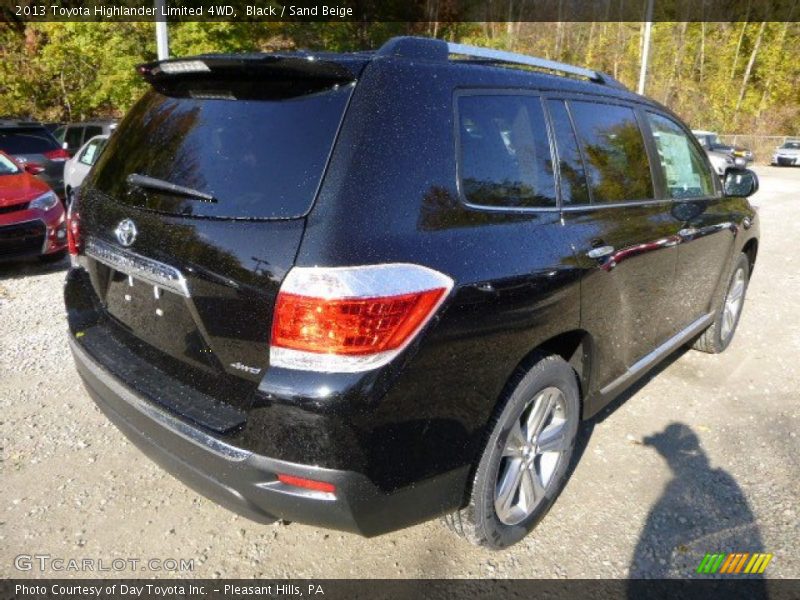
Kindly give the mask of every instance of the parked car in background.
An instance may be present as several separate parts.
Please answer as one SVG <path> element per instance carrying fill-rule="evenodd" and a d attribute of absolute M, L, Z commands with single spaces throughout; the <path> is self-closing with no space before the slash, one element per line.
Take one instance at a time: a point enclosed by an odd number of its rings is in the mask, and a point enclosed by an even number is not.
<path fill-rule="evenodd" d="M 734 146 L 722 143 L 717 133 L 703 130 L 692 130 L 692 132 L 706 151 L 712 151 L 726 154 L 734 158 L 740 158 L 744 160 L 746 164 L 754 161 L 754 153 L 750 150 L 741 146 Z"/>
<path fill-rule="evenodd" d="M 727 153 L 705 149 L 705 151 L 712 166 L 715 172 L 720 178 L 724 178 L 727 172 L 731 170 L 741 169 L 745 168 L 746 164 L 745 160 L 740 157 L 734 157 Z"/>
<path fill-rule="evenodd" d="M 759 217 L 746 198 L 759 187 L 753 171 L 729 172 L 721 183 L 695 138 L 676 115 L 600 72 L 525 56 L 421 38 L 395 38 L 373 53 L 207 55 L 140 65 L 139 71 L 152 86 L 128 113 L 70 207 L 69 246 L 73 261 L 64 290 L 70 343 L 79 373 L 95 402 L 147 455 L 210 497 L 258 521 L 292 520 L 374 536 L 441 515 L 459 537 L 497 549 L 519 542 L 543 518 L 570 476 L 580 425 L 685 343 L 708 353 L 722 352 L 733 339 L 758 249 Z M 620 491 L 609 482 L 609 502 Z"/>
<path fill-rule="evenodd" d="M 15 158 L 18 162 L 25 163 L 30 162 L 41 166 L 43 170 L 38 176 L 53 190 L 59 195 L 63 195 L 63 178 L 64 162 L 69 158 L 69 154 L 62 148 L 51 133 L 43 126 L 37 122 L 17 121 L 0 121 L 0 149 Z"/>
<path fill-rule="evenodd" d="M 771 163 L 772 165 L 783 166 L 791 166 L 800 165 L 800 140 L 788 140 L 776 149 L 773 155 Z"/>
<path fill-rule="evenodd" d="M 55 136 L 64 149 L 68 151 L 71 157 L 89 140 L 98 135 L 110 135 L 117 126 L 116 120 L 94 120 L 85 122 L 66 124 L 56 130 Z"/>
<path fill-rule="evenodd" d="M 67 244 L 66 228 L 64 207 L 56 195 L 45 182 L 34 176 L 41 168 L 31 163 L 21 164 L 5 153 L 0 152 L 0 260 L 20 258 L 30 256 L 38 256 L 43 260 L 57 260 L 65 255 Z"/>
<path fill-rule="evenodd" d="M 67 205 L 71 204 L 74 192 L 79 188 L 91 168 L 97 160 L 106 144 L 109 135 L 99 135 L 92 138 L 84 144 L 73 157 L 65 162 L 64 171 L 64 185 L 65 197 Z"/>

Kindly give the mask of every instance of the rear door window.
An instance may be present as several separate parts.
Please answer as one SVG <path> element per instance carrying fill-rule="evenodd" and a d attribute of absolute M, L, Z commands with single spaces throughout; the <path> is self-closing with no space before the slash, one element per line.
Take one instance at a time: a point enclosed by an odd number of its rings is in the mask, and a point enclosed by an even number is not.
<path fill-rule="evenodd" d="M 461 188 L 468 204 L 489 207 L 526 208 L 556 207 L 554 172 L 547 130 L 540 98 L 532 95 L 503 95 L 478 94 L 459 96 L 458 101 L 459 143 L 459 171 Z"/>
<path fill-rule="evenodd" d="M 625 106 L 579 101 L 570 101 L 570 107 L 586 167 L 592 203 L 610 203 L 654 199 L 654 190 L 649 161 L 640 129 L 633 109 Z"/>
<path fill-rule="evenodd" d="M 590 200 L 583 161 L 570 118 L 564 100 L 549 100 L 548 105 L 558 155 L 560 178 L 561 197 L 563 205 L 572 205 L 589 204 Z"/>
<path fill-rule="evenodd" d="M 714 193 L 714 186 L 712 182 L 712 176 L 704 160 L 696 146 L 685 132 L 677 123 L 663 116 L 647 112 L 648 119 L 658 152 L 658 158 L 665 181 L 667 193 L 670 198 L 686 198 L 710 196 Z"/>
<path fill-rule="evenodd" d="M 117 201 L 168 214 L 224 218 L 289 218 L 303 216 L 310 208 L 320 182 L 353 86 L 347 85 L 312 90 L 278 81 L 202 82 L 202 87 L 151 90 L 133 107 L 112 137 L 97 163 L 93 185 Z M 202 202 L 192 198 L 131 186 L 126 180 L 133 173 L 179 185 L 214 197 L 216 202 Z"/>
<path fill-rule="evenodd" d="M 57 149 L 58 145 L 51 135 L 46 129 L 39 127 L 14 127 L 10 128 L 0 128 L 0 149 L 12 155 L 41 154 Z"/>

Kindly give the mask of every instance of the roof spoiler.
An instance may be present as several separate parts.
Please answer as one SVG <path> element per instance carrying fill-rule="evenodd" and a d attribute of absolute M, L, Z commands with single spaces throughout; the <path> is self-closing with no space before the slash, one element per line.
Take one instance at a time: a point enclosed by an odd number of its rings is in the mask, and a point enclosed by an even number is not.
<path fill-rule="evenodd" d="M 151 84 L 160 83 L 172 78 L 199 78 L 211 76 L 229 77 L 233 76 L 278 77 L 289 79 L 299 79 L 314 80 L 320 83 L 347 83 L 355 80 L 363 63 L 345 60 L 332 60 L 305 53 L 281 54 L 256 53 L 240 55 L 204 55 L 146 63 L 137 66 L 137 71 Z"/>

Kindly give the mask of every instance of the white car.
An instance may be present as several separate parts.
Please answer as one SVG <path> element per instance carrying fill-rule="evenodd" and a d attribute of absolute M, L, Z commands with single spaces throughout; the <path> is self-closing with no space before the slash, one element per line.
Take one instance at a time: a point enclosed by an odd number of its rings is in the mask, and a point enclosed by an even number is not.
<path fill-rule="evenodd" d="M 779 147 L 776 148 L 772 158 L 772 165 L 782 166 L 800 165 L 800 140 L 789 140 Z"/>
<path fill-rule="evenodd" d="M 82 146 L 74 155 L 74 156 L 65 162 L 64 171 L 64 175 L 65 197 L 67 205 L 71 204 L 73 197 L 74 191 L 79 188 L 88 173 L 97 160 L 106 144 L 109 136 L 107 135 L 98 135 L 93 137 Z"/>

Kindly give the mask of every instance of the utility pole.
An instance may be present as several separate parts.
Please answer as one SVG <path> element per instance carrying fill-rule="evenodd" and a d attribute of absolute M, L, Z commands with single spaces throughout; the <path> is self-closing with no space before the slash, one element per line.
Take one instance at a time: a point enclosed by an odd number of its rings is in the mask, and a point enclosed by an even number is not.
<path fill-rule="evenodd" d="M 156 18 L 155 29 L 156 27 L 156 39 L 158 60 L 164 60 L 169 58 L 169 43 L 166 17 L 163 14 L 165 4 L 165 0 L 155 0 Z"/>
<path fill-rule="evenodd" d="M 642 52 L 640 72 L 637 93 L 641 95 L 644 94 L 648 64 L 653 12 L 653 4 L 654 0 L 647 0 L 646 17 L 642 48 Z"/>

